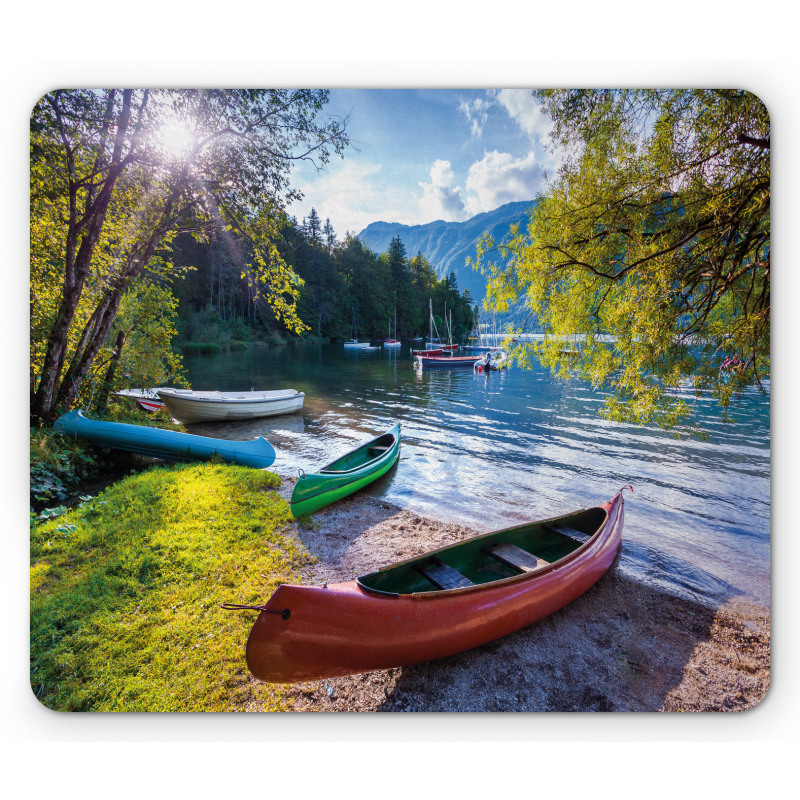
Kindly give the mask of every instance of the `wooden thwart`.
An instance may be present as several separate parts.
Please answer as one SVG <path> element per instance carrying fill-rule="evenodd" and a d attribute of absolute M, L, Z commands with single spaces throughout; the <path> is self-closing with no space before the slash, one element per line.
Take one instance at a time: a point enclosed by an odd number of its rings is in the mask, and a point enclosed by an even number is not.
<path fill-rule="evenodd" d="M 564 525 L 544 525 L 545 528 L 562 535 L 582 544 L 589 540 L 591 536 Z"/>
<path fill-rule="evenodd" d="M 439 588 L 444 590 L 448 589 L 459 588 L 473 585 L 473 582 L 452 567 L 442 562 L 438 558 L 424 564 L 424 566 L 419 565 L 415 568 L 432 583 Z"/>
<path fill-rule="evenodd" d="M 537 556 L 510 543 L 499 543 L 485 550 L 498 560 L 523 572 L 530 572 L 547 565 L 549 562 Z"/>

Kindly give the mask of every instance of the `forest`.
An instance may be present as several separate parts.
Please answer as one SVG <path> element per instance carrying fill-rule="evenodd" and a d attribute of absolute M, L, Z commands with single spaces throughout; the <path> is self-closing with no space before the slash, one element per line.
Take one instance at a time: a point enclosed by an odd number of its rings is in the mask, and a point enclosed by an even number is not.
<path fill-rule="evenodd" d="M 407 338 L 427 335 L 429 326 L 429 302 L 433 305 L 435 326 L 442 336 L 446 335 L 445 308 L 454 340 L 462 338 L 473 325 L 473 301 L 468 291 L 459 291 L 454 273 L 438 280 L 432 265 L 421 252 L 410 258 L 399 236 L 393 239 L 387 253 L 375 254 L 350 233 L 339 242 L 328 218 L 324 224 L 314 207 L 306 219 L 289 219 L 277 244 L 281 256 L 299 278 L 297 313 L 305 328 L 300 336 L 324 339 L 347 339 L 356 334 L 362 339 Z M 170 257 L 175 268 L 171 282 L 172 291 L 178 302 L 177 328 L 179 333 L 177 345 L 188 352 L 205 341 L 262 339 L 277 334 L 284 337 L 291 332 L 276 317 L 269 304 L 258 299 L 247 273 L 248 252 L 243 241 L 227 231 L 200 243 L 187 233 L 175 239 Z"/>

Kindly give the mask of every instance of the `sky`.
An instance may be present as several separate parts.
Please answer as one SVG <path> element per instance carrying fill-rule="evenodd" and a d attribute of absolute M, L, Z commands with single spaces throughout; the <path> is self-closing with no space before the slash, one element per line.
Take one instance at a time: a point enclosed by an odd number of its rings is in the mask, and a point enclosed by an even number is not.
<path fill-rule="evenodd" d="M 304 192 L 304 199 L 291 205 L 288 212 L 301 221 L 314 207 L 323 222 L 328 217 L 339 239 L 349 232 L 357 234 L 371 222 L 382 221 L 414 225 L 440 220 L 459 222 L 512 201 L 532 200 L 543 187 L 544 175 L 553 173 L 558 164 L 545 147 L 551 126 L 528 89 L 492 90 L 442 89 L 333 89 L 322 114 L 349 119 L 347 127 L 351 142 L 342 159 L 334 155 L 320 172 L 306 163 L 293 172 L 293 183 Z"/>

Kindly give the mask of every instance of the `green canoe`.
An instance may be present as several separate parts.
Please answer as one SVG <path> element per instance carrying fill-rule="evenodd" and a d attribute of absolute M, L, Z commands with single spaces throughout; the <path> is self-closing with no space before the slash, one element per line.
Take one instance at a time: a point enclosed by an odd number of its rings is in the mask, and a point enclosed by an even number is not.
<path fill-rule="evenodd" d="M 400 424 L 398 423 L 386 433 L 345 454 L 313 474 L 301 474 L 295 486 L 291 499 L 291 511 L 296 518 L 313 513 L 326 506 L 361 489 L 387 472 L 398 460 L 400 445 Z"/>

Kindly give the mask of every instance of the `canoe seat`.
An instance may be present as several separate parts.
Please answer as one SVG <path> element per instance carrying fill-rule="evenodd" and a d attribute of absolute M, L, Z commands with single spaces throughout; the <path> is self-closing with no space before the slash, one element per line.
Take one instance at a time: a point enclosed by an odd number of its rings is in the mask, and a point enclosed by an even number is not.
<path fill-rule="evenodd" d="M 562 535 L 582 544 L 589 540 L 592 536 L 576 530 L 567 526 L 551 524 L 543 526 L 544 528 Z"/>
<path fill-rule="evenodd" d="M 417 565 L 416 569 L 432 583 L 440 589 L 450 589 L 464 587 L 474 585 L 471 581 L 455 569 L 436 558 L 426 562 L 423 566 Z"/>
<path fill-rule="evenodd" d="M 368 452 L 373 453 L 382 453 L 392 449 L 388 446 L 373 446 L 368 448 Z"/>
<path fill-rule="evenodd" d="M 498 543 L 493 546 L 486 548 L 486 552 L 498 560 L 523 572 L 531 572 L 551 563 L 511 543 Z"/>

